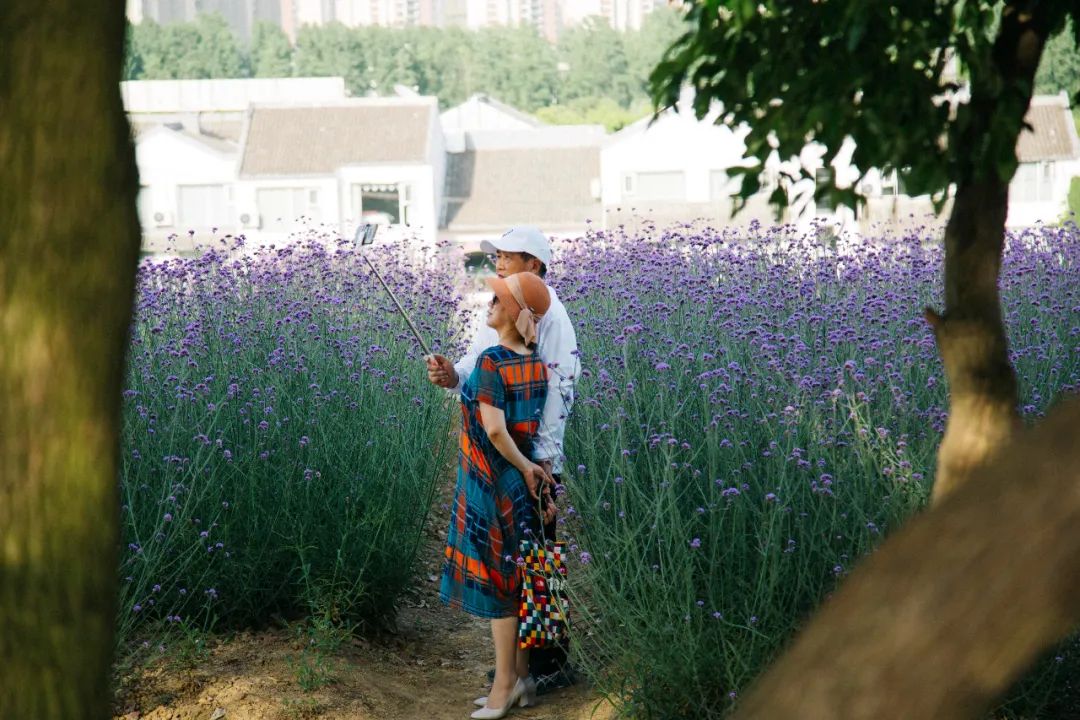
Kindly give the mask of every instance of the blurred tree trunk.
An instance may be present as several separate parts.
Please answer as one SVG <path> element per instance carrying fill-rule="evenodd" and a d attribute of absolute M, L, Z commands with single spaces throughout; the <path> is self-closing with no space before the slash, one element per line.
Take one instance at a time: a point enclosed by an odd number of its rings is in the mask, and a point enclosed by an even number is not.
<path fill-rule="evenodd" d="M 1080 398 L 1072 398 L 1058 407 L 1038 429 L 1017 435 L 1013 444 L 976 471 L 974 481 L 958 487 L 931 510 L 909 522 L 872 554 L 825 604 L 787 652 L 767 672 L 743 702 L 735 718 L 770 720 L 877 720 L 923 718 L 938 720 L 976 719 L 1017 680 L 1034 661 L 1080 621 L 1080 479 Z"/>
<path fill-rule="evenodd" d="M 135 206 L 137 180 L 134 155 L 119 90 L 123 60 L 125 9 L 124 0 L 0 0 L 0 629 L 0 717 L 26 719 L 102 718 L 108 716 L 116 598 L 118 523 L 118 445 L 122 380 L 140 238 Z"/>
<path fill-rule="evenodd" d="M 936 503 L 967 481 L 973 470 L 1006 443 L 1018 426 L 1016 377 L 1010 361 L 998 287 L 1008 205 L 1008 183 L 1012 175 L 1000 177 L 1002 157 L 1013 157 L 1032 95 L 1035 73 L 1050 30 L 1051 18 L 1036 13 L 1037 3 L 1017 2 L 1005 7 L 1000 28 L 984 71 L 974 76 L 968 122 L 954 139 L 965 164 L 956 191 L 956 199 L 945 231 L 945 312 L 941 316 L 928 309 L 925 315 L 933 328 L 949 386 L 950 398 L 949 417 L 939 451 L 933 498 Z M 988 146 L 987 138 L 996 137 L 992 129 L 1003 125 L 1009 129 L 1008 146 Z"/>

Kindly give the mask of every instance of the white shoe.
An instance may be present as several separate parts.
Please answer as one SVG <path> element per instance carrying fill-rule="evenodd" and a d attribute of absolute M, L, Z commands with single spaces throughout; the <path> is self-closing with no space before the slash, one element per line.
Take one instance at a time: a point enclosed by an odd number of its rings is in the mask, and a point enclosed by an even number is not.
<path fill-rule="evenodd" d="M 536 683 L 530 675 L 524 679 L 525 687 L 525 697 L 520 703 L 520 707 L 528 707 L 537 705 L 536 692 Z M 488 696 L 481 696 L 473 700 L 475 706 L 482 707 L 486 707 Z"/>
<path fill-rule="evenodd" d="M 502 708 L 491 708 L 486 705 L 487 697 L 484 698 L 484 705 L 469 716 L 475 720 L 498 720 L 506 716 L 509 711 L 516 705 L 526 707 L 535 703 L 535 686 L 519 678 L 506 703 Z M 479 698 L 473 702 L 479 702 Z"/>

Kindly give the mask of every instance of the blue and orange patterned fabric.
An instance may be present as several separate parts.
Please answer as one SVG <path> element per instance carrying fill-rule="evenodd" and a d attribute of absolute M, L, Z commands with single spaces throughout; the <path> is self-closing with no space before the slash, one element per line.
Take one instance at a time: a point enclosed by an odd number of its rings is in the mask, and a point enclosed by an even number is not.
<path fill-rule="evenodd" d="M 498 618 L 517 616 L 521 599 L 521 576 L 518 565 L 520 541 L 539 533 L 539 515 L 520 472 L 499 453 L 488 437 L 481 420 L 480 404 L 486 404 L 504 411 L 509 434 L 526 457 L 531 457 L 532 442 L 538 432 L 547 392 L 547 370 L 536 352 L 523 356 L 501 345 L 484 350 L 461 391 L 462 427 L 460 435 L 459 465 L 440 588 L 442 601 L 479 617 Z"/>

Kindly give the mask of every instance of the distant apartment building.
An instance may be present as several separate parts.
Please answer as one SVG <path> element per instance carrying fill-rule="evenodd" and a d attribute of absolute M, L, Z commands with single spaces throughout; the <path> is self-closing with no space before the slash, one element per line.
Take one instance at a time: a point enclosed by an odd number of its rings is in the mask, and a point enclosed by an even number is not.
<path fill-rule="evenodd" d="M 646 16 L 658 8 L 668 6 L 682 6 L 682 1 L 660 0 L 564 0 L 562 4 L 564 26 L 574 26 L 589 17 L 602 17 L 614 28 L 620 31 L 639 30 Z"/>
<path fill-rule="evenodd" d="M 645 16 L 660 6 L 682 6 L 682 0 L 127 0 L 127 17 L 134 25 L 148 19 L 161 24 L 192 21 L 201 13 L 217 12 L 223 16 L 240 38 L 249 39 L 255 24 L 261 20 L 278 24 L 293 43 L 299 28 L 305 25 L 323 25 L 335 21 L 351 27 L 366 26 L 402 27 L 425 26 L 443 27 L 454 26 L 477 30 L 485 27 L 531 25 L 551 42 L 556 42 L 563 28 L 578 24 L 588 17 L 599 16 L 619 31 L 640 29 Z"/>
<path fill-rule="evenodd" d="M 445 15 L 445 24 L 460 26 L 475 30 L 493 26 L 509 26 L 530 25 L 537 28 L 545 38 L 552 42 L 557 41 L 562 25 L 562 8 L 567 0 L 447 0 Z"/>
<path fill-rule="evenodd" d="M 369 26 L 373 25 L 391 27 L 432 26 L 442 26 L 444 22 L 446 0 L 334 0 L 334 19 L 348 26 Z"/>
<path fill-rule="evenodd" d="M 239 37 L 245 40 L 249 39 L 256 22 L 263 21 L 281 25 L 284 17 L 283 7 L 292 0 L 127 0 L 126 7 L 128 20 L 135 25 L 148 19 L 160 24 L 193 21 L 199 14 L 218 13 L 222 15 L 233 30 Z"/>

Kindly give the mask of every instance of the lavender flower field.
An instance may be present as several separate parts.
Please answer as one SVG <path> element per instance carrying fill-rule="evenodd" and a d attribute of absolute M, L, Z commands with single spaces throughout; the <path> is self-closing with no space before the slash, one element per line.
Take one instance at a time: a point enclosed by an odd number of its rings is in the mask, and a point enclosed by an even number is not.
<path fill-rule="evenodd" d="M 576 325 L 584 370 L 568 431 L 562 522 L 572 549 L 577 661 L 598 687 L 633 718 L 720 718 L 860 557 L 928 500 L 947 401 L 942 370 L 922 306 L 939 304 L 942 251 L 935 242 L 918 236 L 823 242 L 779 226 L 746 233 L 648 229 L 639 235 L 599 231 L 560 246 L 553 280 Z M 427 382 L 419 353 L 399 316 L 351 244 L 322 239 L 251 253 L 232 246 L 194 258 L 147 262 L 141 266 L 125 403 L 121 488 L 123 525 L 121 640 L 262 625 L 315 612 L 346 623 L 385 621 L 409 581 L 435 488 L 452 481 L 454 400 Z M 1012 236 L 1001 278 L 1025 418 L 1037 418 L 1058 393 L 1080 390 L 1080 232 L 1073 226 Z M 461 293 L 467 282 L 440 253 L 418 254 L 386 244 L 367 249 L 439 352 L 458 357 L 469 321 Z M 1018 708 L 1039 708 L 1052 701 L 1076 654 L 1064 650 L 1025 682 L 1013 700 Z"/>
<path fill-rule="evenodd" d="M 573 534 L 575 612 L 588 634 L 578 638 L 579 660 L 601 688 L 635 718 L 721 717 L 828 593 L 887 533 L 927 502 L 947 404 L 943 373 L 922 307 L 940 304 L 942 249 L 916 236 L 827 244 L 797 236 L 784 227 L 741 236 L 673 230 L 636 237 L 602 231 L 562 249 L 558 287 L 578 330 L 584 373 L 568 434 L 565 525 Z M 1080 235 L 1074 225 L 1011 237 L 1001 276 L 1007 321 L 1025 418 L 1041 415 L 1054 395 L 1080 389 Z M 1019 688 L 1012 704 L 1031 710 L 1052 701 L 1066 672 L 1060 654 Z"/>
<path fill-rule="evenodd" d="M 409 579 L 432 494 L 455 455 L 446 395 L 426 382 L 420 355 L 387 296 L 349 243 L 331 244 L 314 239 L 281 249 L 246 253 L 229 246 L 193 259 L 145 261 L 140 267 L 125 403 L 122 478 L 121 642 L 137 633 L 161 636 L 179 630 L 263 626 L 276 614 L 288 617 L 317 610 L 359 622 L 385 619 Z M 430 257 L 384 244 L 366 250 L 388 281 L 393 282 L 421 328 L 444 352 L 457 353 L 462 339 L 458 277 Z"/>

